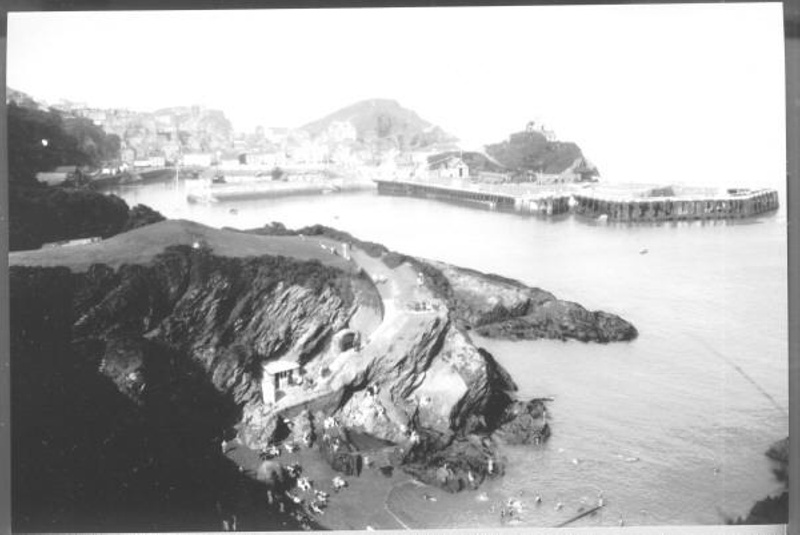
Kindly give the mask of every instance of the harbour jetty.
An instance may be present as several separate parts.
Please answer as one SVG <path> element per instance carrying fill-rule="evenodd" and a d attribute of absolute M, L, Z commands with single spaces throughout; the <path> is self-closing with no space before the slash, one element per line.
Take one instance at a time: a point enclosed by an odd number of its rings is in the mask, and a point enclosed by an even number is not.
<path fill-rule="evenodd" d="M 410 196 L 476 204 L 489 208 L 550 216 L 572 212 L 576 215 L 613 221 L 634 222 L 676 221 L 706 219 L 734 219 L 754 216 L 777 209 L 779 205 L 778 192 L 773 189 L 728 188 L 724 189 L 670 186 L 571 184 L 546 187 L 533 185 L 511 184 L 476 184 L 465 181 L 452 181 L 446 182 L 403 180 L 376 180 L 379 194 Z"/>
<path fill-rule="evenodd" d="M 629 187 L 611 188 L 606 187 L 583 193 L 573 194 L 574 204 L 573 211 L 579 215 L 627 222 L 672 221 L 714 219 L 734 219 L 755 216 L 778 208 L 779 200 L 777 191 L 770 189 L 724 189 L 720 190 L 697 188 L 685 188 L 669 187 L 638 190 Z"/>
<path fill-rule="evenodd" d="M 553 190 L 528 191 L 517 188 L 513 190 L 497 186 L 479 185 L 461 181 L 453 181 L 445 183 L 393 180 L 375 180 L 379 194 L 409 196 L 478 204 L 491 209 L 506 210 L 549 215 L 563 214 L 569 211 L 570 194 Z"/>

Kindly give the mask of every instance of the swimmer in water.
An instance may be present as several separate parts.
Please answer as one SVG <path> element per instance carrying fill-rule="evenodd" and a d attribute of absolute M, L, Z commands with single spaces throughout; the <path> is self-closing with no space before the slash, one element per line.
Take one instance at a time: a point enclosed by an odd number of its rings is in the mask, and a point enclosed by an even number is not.
<path fill-rule="evenodd" d="M 542 499 L 540 495 L 537 494 L 534 499 L 534 502 L 538 505 L 542 503 Z"/>
<path fill-rule="evenodd" d="M 558 511 L 560 511 L 563 507 L 563 503 L 559 501 L 555 506 L 555 510 Z"/>

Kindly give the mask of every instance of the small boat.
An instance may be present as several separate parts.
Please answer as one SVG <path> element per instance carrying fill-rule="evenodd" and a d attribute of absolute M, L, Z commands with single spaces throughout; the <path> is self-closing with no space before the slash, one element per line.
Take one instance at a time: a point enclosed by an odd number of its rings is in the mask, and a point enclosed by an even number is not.
<path fill-rule="evenodd" d="M 640 256 L 641 255 L 648 254 L 649 250 L 646 248 L 644 248 L 639 251 Z"/>

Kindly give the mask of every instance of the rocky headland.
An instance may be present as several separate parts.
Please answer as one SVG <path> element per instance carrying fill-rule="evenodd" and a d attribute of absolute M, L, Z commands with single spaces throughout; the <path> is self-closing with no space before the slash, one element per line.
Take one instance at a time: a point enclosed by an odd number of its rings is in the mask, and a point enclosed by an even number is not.
<path fill-rule="evenodd" d="M 615 315 L 587 310 L 520 283 L 438 263 L 408 258 L 326 228 L 280 232 L 274 227 L 254 233 L 212 229 L 184 221 L 164 221 L 72 250 L 38 251 L 10 254 L 14 513 L 15 528 L 22 531 L 101 530 L 123 517 L 131 530 L 186 529 L 187 511 L 197 529 L 215 529 L 235 515 L 240 529 L 290 529 L 315 522 L 311 515 L 289 503 L 265 508 L 253 486 L 260 477 L 239 471 L 221 451 L 234 434 L 251 450 L 262 451 L 281 442 L 316 447 L 335 469 L 352 476 L 370 463 L 385 471 L 403 470 L 420 480 L 453 491 L 477 487 L 487 477 L 499 477 L 506 469 L 500 443 L 542 443 L 550 433 L 544 400 L 517 400 L 514 381 L 489 353 L 474 345 L 469 328 L 489 337 L 569 339 L 604 342 L 634 339 L 636 328 Z M 271 400 L 263 395 L 264 364 L 278 361 L 295 363 L 298 375 Z"/>

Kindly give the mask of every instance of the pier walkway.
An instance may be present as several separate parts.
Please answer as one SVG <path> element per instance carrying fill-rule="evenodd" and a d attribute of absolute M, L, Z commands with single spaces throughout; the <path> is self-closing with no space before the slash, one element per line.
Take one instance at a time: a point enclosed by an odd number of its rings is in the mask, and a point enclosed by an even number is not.
<path fill-rule="evenodd" d="M 484 207 L 551 216 L 572 212 L 578 215 L 615 221 L 634 222 L 671 221 L 706 219 L 730 219 L 751 217 L 779 208 L 778 192 L 773 189 L 729 189 L 689 188 L 628 185 L 569 184 L 554 186 L 545 186 L 514 184 L 476 184 L 465 181 L 376 180 L 379 194 L 409 196 L 479 204 Z"/>
<path fill-rule="evenodd" d="M 443 183 L 393 180 L 376 180 L 379 194 L 410 196 L 479 204 L 491 209 L 520 211 L 550 215 L 565 213 L 569 210 L 569 193 L 548 190 L 536 192 L 526 191 L 519 188 L 506 188 L 488 185 L 479 185 L 462 182 Z"/>

